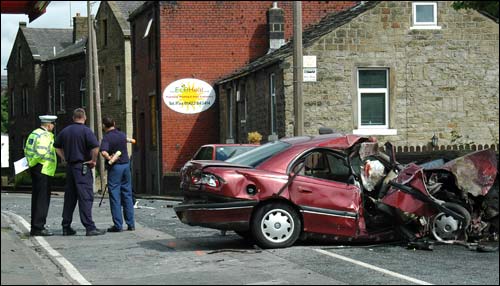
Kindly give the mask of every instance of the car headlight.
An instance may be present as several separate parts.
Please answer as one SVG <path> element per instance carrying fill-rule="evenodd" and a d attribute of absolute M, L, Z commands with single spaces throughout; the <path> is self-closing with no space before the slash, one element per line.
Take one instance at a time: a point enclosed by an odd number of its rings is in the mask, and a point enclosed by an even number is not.
<path fill-rule="evenodd" d="M 211 187 L 219 187 L 221 184 L 220 180 L 214 175 L 212 174 L 203 173 L 201 179 L 201 183 L 207 185 Z"/>

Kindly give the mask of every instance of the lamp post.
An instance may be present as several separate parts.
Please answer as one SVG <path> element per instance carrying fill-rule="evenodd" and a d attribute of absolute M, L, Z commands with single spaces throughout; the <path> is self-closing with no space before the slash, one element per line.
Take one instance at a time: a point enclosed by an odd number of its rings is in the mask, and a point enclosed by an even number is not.
<path fill-rule="evenodd" d="M 431 141 L 431 143 L 433 147 L 437 147 L 438 145 L 438 138 L 434 132 L 433 138 L 432 136 Z"/>

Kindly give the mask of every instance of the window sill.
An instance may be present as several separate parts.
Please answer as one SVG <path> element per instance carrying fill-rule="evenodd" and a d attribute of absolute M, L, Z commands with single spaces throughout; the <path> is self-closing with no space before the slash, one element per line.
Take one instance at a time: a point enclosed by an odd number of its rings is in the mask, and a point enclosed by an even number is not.
<path fill-rule="evenodd" d="M 443 28 L 440 26 L 413 26 L 409 28 L 411 29 L 409 30 L 439 30 Z"/>
<path fill-rule="evenodd" d="M 357 129 L 353 130 L 353 134 L 358 135 L 397 135 L 397 129 L 379 129 L 373 128 L 371 129 L 368 128 L 364 129 Z"/>

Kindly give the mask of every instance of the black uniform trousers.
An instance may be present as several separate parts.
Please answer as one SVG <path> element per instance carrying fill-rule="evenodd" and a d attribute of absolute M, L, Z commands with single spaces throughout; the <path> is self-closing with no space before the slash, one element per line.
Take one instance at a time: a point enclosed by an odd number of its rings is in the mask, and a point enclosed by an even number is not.
<path fill-rule="evenodd" d="M 94 199 L 93 186 L 93 179 L 92 170 L 89 169 L 86 174 L 82 174 L 82 163 L 73 163 L 75 164 L 68 163 L 66 170 L 66 181 L 64 199 L 62 227 L 66 228 L 71 226 L 74 211 L 78 202 L 79 212 L 81 222 L 86 229 L 86 231 L 91 231 L 97 229 L 92 218 L 92 208 Z"/>
<path fill-rule="evenodd" d="M 31 231 L 40 231 L 45 229 L 46 220 L 48 213 L 51 195 L 49 188 L 49 176 L 41 173 L 42 167 L 43 167 L 40 163 L 30 168 L 30 170 L 32 181 L 31 213 Z"/>

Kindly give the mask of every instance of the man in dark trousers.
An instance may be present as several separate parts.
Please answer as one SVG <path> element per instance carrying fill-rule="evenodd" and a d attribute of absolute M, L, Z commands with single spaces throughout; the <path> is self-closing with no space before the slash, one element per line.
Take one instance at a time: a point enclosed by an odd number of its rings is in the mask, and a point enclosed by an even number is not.
<path fill-rule="evenodd" d="M 57 157 L 53 146 L 54 140 L 54 136 L 52 132 L 55 126 L 55 121 L 58 116 L 50 115 L 39 116 L 42 125 L 33 131 L 27 139 L 25 144 L 24 153 L 29 165 L 32 182 L 31 217 L 31 227 L 30 236 L 50 236 L 54 234 L 46 229 L 45 226 L 49 208 L 51 193 L 49 187 L 49 177 L 53 177 L 55 173 L 57 165 Z"/>
<path fill-rule="evenodd" d="M 73 119 L 74 123 L 64 128 L 56 138 L 54 145 L 58 156 L 67 164 L 66 169 L 66 181 L 62 219 L 63 235 L 73 235 L 77 233 L 71 226 L 73 214 L 78 201 L 80 218 L 82 223 L 86 229 L 86 236 L 102 235 L 106 232 L 97 229 L 92 218 L 92 208 L 94 199 L 92 170 L 95 166 L 99 150 L 99 144 L 95 135 L 85 124 L 86 118 L 85 110 L 81 108 L 76 108 L 73 113 Z"/>
<path fill-rule="evenodd" d="M 112 218 L 114 225 L 106 230 L 109 232 L 121 232 L 123 227 L 122 208 L 123 206 L 123 216 L 127 225 L 127 230 L 131 231 L 135 230 L 134 213 L 134 207 L 131 180 L 131 173 L 129 164 L 129 160 L 127 148 L 127 135 L 115 128 L 115 121 L 110 117 L 104 117 L 102 123 L 104 128 L 105 134 L 101 143 L 101 155 L 107 160 L 106 168 L 108 171 L 108 176 L 107 180 Z"/>

